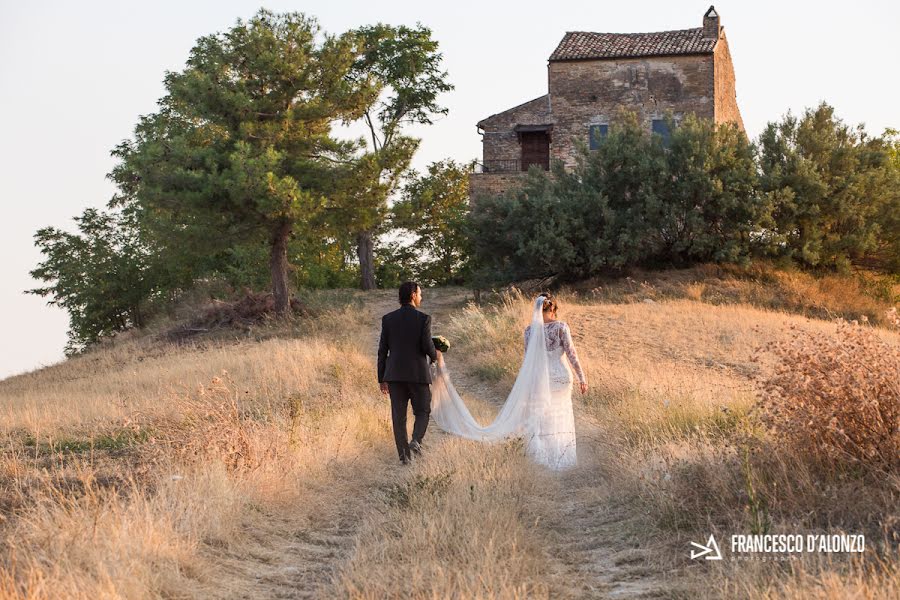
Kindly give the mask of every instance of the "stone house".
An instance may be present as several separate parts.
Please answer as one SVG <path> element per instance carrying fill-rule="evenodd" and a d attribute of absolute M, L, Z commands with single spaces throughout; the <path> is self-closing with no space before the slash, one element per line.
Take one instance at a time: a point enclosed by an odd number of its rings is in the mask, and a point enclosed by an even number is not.
<path fill-rule="evenodd" d="M 618 110 L 623 107 L 636 111 L 647 130 L 667 136 L 664 114 L 670 110 L 676 124 L 687 111 L 720 122 L 735 122 L 743 131 L 743 124 L 736 100 L 734 71 L 724 28 L 714 7 L 710 6 L 702 18 L 702 27 L 649 33 L 615 33 L 567 32 L 548 59 L 548 93 L 544 95 L 483 119 L 477 125 L 483 142 L 483 159 L 470 176 L 470 197 L 500 193 L 518 181 L 532 164 L 548 170 L 551 159 L 561 159 L 566 167 L 572 167 L 579 142 L 593 149 L 601 142 Z"/>

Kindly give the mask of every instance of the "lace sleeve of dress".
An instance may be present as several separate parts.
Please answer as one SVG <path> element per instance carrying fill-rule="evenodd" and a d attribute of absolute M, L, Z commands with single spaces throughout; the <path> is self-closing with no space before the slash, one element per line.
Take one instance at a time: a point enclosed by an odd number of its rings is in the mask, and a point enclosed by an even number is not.
<path fill-rule="evenodd" d="M 524 333 L 524 348 L 523 352 L 527 352 L 527 349 L 530 331 L 531 330 L 531 326 L 530 325 L 525 328 Z"/>
<path fill-rule="evenodd" d="M 563 324 L 562 331 L 562 344 L 565 352 L 570 364 L 575 372 L 579 383 L 587 383 L 577 355 L 572 339 L 569 327 L 567 324 Z"/>

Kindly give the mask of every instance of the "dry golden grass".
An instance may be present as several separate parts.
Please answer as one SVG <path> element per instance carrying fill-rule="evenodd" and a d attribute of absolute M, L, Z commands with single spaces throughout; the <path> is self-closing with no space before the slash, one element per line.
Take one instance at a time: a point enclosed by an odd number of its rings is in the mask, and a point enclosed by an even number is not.
<path fill-rule="evenodd" d="M 383 486 L 380 499 L 385 508 L 368 514 L 358 538 L 356 551 L 342 572 L 335 593 L 336 597 L 382 599 L 396 596 L 399 581 L 403 596 L 416 598 L 550 598 L 549 558 L 542 550 L 544 540 L 539 524 L 541 513 L 552 509 L 552 482 L 523 456 L 522 449 L 513 442 L 495 447 L 480 448 L 476 443 L 449 439 L 427 463 L 417 467 L 408 480 Z"/>
<path fill-rule="evenodd" d="M 756 262 L 748 266 L 706 264 L 689 268 L 660 271 L 633 270 L 627 278 L 587 280 L 573 289 L 579 297 L 602 302 L 639 302 L 647 298 L 658 300 L 687 299 L 712 304 L 744 304 L 768 310 L 790 312 L 821 319 L 842 317 L 848 320 L 859 319 L 900 330 L 897 306 L 900 301 L 900 279 L 863 270 L 850 274 L 832 274 L 816 276 L 800 270 L 785 270 L 764 262 Z"/>
<path fill-rule="evenodd" d="M 764 379 L 760 404 L 765 422 L 769 425 L 775 438 L 821 461 L 823 468 L 841 469 L 850 466 L 877 471 L 888 476 L 900 467 L 900 347 L 882 340 L 869 328 L 841 322 L 835 335 L 797 333 L 796 337 L 774 343 L 767 349 L 779 360 L 775 372 Z"/>
<path fill-rule="evenodd" d="M 334 340 L 321 331 L 302 338 L 212 345 L 208 348 L 143 346 L 148 340 L 133 339 L 0 384 L 4 454 L 0 467 L 0 506 L 4 507 L 1 597 L 84 598 L 206 597 L 230 583 L 210 551 L 219 548 L 240 548 L 248 541 L 243 523 L 258 509 L 289 508 L 294 520 L 315 520 L 334 512 L 326 508 L 321 515 L 309 515 L 332 501 L 334 470 L 356 473 L 360 483 L 386 458 L 371 450 L 390 440 L 371 370 L 366 340 Z M 350 326 L 363 315 L 344 310 L 333 318 Z"/>
<path fill-rule="evenodd" d="M 95 424 L 99 421 L 112 421 L 136 414 L 165 414 L 178 405 L 172 399 L 204 385 L 225 370 L 246 387 L 249 400 L 261 405 L 277 404 L 301 390 L 315 398 L 326 385 L 326 379 L 316 366 L 321 360 L 335 359 L 336 369 L 343 362 L 336 358 L 346 351 L 358 369 L 367 358 L 359 352 L 368 350 L 364 342 L 343 337 L 335 338 L 336 333 L 344 335 L 342 328 L 371 327 L 358 308 L 336 307 L 311 322 L 300 322 L 289 328 L 260 329 L 256 338 L 215 342 L 200 341 L 181 346 L 159 341 L 152 336 L 140 337 L 124 335 L 122 340 L 70 360 L 0 381 L 0 393 L 4 399 L 0 412 L 0 422 L 4 430 L 22 428 L 39 435 L 61 426 L 70 427 L 78 423 Z"/>
<path fill-rule="evenodd" d="M 888 600 L 900 597 L 900 578 L 896 555 L 876 566 L 868 565 L 852 565 L 846 569 L 843 565 L 817 564 L 812 567 L 799 567 L 793 577 L 784 581 L 776 582 L 761 590 L 753 589 L 750 596 L 762 600 L 838 600 L 859 598 L 869 600 Z"/>
<path fill-rule="evenodd" d="M 639 286 L 629 293 L 560 291 L 561 318 L 569 322 L 591 389 L 575 398 L 579 467 L 566 474 L 551 474 L 530 463 L 516 441 L 487 447 L 428 429 L 425 459 L 404 470 L 396 464 L 387 405 L 373 377 L 378 317 L 395 306 L 395 291 L 351 295 L 352 305 L 323 298 L 314 319 L 252 331 L 246 339 L 204 338 L 180 347 L 129 334 L 75 359 L 0 383 L 0 539 L 0 598 L 231 598 L 238 597 L 585 598 L 614 594 L 621 597 L 889 598 L 899 589 L 896 558 L 885 549 L 897 545 L 899 480 L 895 472 L 878 480 L 846 474 L 829 479 L 803 452 L 779 447 L 751 416 L 758 397 L 754 381 L 776 373 L 780 358 L 769 352 L 752 361 L 756 349 L 791 340 L 798 331 L 837 340 L 839 324 L 803 317 L 795 306 L 767 306 L 759 281 L 735 292 L 736 305 L 722 291 L 730 279 L 693 279 L 695 272 L 664 293 Z M 520 361 L 530 299 L 513 295 L 497 305 L 464 308 L 465 290 L 427 290 L 423 308 L 435 316 L 435 330 L 455 343 L 446 360 L 475 417 L 488 422 L 507 393 Z M 714 534 L 838 530 L 867 532 L 867 543 L 882 548 L 857 565 L 836 555 L 829 563 L 814 555 L 782 565 L 756 563 L 694 564 L 688 558 L 688 542 Z M 883 344 L 900 347 L 893 325 L 870 317 Z M 823 289 L 803 291 L 822 307 L 842 302 Z"/>

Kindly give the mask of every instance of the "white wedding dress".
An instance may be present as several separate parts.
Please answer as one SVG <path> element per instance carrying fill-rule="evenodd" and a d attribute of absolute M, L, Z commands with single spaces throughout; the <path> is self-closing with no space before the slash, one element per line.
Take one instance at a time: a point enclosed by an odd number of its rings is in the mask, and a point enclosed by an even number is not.
<path fill-rule="evenodd" d="M 536 462 L 552 469 L 564 469 L 576 465 L 576 440 L 572 402 L 573 368 L 580 382 L 586 382 L 573 345 L 568 325 L 560 320 L 543 323 L 542 312 L 543 296 L 538 296 L 533 306 L 531 324 L 524 330 L 525 356 L 512 389 L 494 421 L 490 425 L 482 426 L 477 423 L 454 388 L 441 353 L 432 382 L 432 416 L 443 431 L 470 439 L 494 442 L 513 436 L 522 436 L 526 443 L 526 454 Z M 563 361 L 563 353 L 571 364 L 571 368 Z"/>

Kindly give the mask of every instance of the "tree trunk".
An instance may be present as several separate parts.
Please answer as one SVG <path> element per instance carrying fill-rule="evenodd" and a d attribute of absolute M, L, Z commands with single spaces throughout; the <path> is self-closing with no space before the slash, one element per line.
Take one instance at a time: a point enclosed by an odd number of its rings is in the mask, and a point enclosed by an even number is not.
<path fill-rule="evenodd" d="M 371 231 L 365 231 L 357 233 L 357 255 L 360 263 L 361 285 L 361 289 L 366 290 L 373 290 L 376 286 L 374 270 L 374 245 L 373 236 Z"/>
<path fill-rule="evenodd" d="M 138 303 L 133 306 L 131 310 L 133 323 L 135 327 L 140 328 L 144 328 L 144 320 L 142 312 L 140 308 L 140 304 Z"/>
<path fill-rule="evenodd" d="M 284 221 L 277 226 L 273 233 L 270 260 L 270 268 L 272 281 L 275 310 L 277 314 L 283 316 L 288 312 L 289 306 L 287 244 L 293 227 L 290 222 Z"/>

